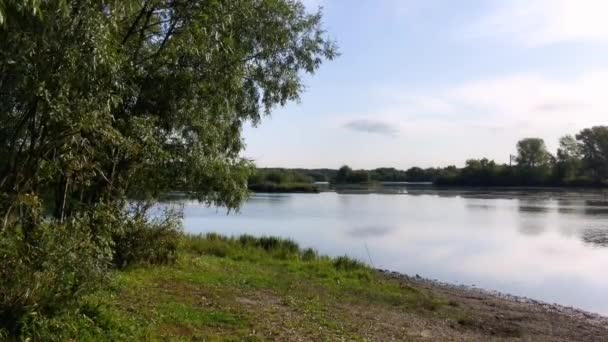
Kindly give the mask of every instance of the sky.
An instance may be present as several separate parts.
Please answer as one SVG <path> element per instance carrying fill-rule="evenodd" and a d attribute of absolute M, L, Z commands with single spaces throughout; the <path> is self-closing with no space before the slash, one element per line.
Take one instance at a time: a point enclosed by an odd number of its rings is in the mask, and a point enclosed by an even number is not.
<path fill-rule="evenodd" d="M 321 6 L 324 14 L 324 27 L 331 38 L 337 42 L 341 56 L 333 61 L 324 63 L 314 76 L 305 76 L 306 89 L 299 102 L 277 109 L 258 126 L 244 128 L 244 138 L 247 146 L 244 155 L 263 167 L 337 168 L 345 164 L 355 168 L 395 167 L 400 168 L 463 165 L 466 159 L 484 157 L 507 163 L 518 140 L 528 137 L 542 137 L 553 154 L 557 148 L 559 136 L 576 133 L 586 127 L 608 124 L 608 0 L 304 0 L 305 5 L 312 11 Z"/>

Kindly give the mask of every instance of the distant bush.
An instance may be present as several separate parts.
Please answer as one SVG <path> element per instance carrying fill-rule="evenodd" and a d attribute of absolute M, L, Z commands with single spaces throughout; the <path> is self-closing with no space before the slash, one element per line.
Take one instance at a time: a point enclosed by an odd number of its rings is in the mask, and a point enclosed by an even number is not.
<path fill-rule="evenodd" d="M 248 182 L 249 185 L 253 185 L 269 183 L 274 184 L 309 184 L 314 181 L 313 177 L 300 172 L 296 170 L 292 170 L 279 168 L 271 168 L 267 169 L 261 168 L 263 169 L 256 169 L 254 173 L 249 177 Z"/>
<path fill-rule="evenodd" d="M 80 299 L 98 289 L 106 283 L 111 257 L 110 240 L 93 236 L 89 227 L 81 220 L 74 220 L 64 224 L 42 224 L 30 233 L 34 235 L 26 239 L 20 227 L 7 227 L 0 234 L 0 337 L 14 336 L 24 340 L 30 339 L 35 341 L 54 340 L 72 328 L 71 323 L 57 319 L 67 313 L 75 311 Z"/>
<path fill-rule="evenodd" d="M 248 186 L 249 190 L 256 192 L 281 193 L 317 193 L 319 192 L 318 188 L 314 185 L 309 183 L 290 183 L 280 184 L 269 182 L 258 184 L 252 184 Z"/>

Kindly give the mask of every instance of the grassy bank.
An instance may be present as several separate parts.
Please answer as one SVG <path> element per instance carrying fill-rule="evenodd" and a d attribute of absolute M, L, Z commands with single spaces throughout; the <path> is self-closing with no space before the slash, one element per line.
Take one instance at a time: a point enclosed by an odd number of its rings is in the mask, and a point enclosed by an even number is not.
<path fill-rule="evenodd" d="M 117 273 L 115 283 L 112 289 L 89 299 L 98 309 L 91 319 L 98 329 L 87 328 L 85 336 L 97 339 L 187 340 L 195 338 L 206 340 L 252 340 L 287 339 L 296 336 L 306 339 L 331 339 L 341 337 L 358 340 L 366 336 L 361 330 L 359 314 L 366 311 L 371 312 L 388 308 L 397 312 L 413 312 L 424 315 L 442 315 L 449 317 L 456 314 L 447 303 L 425 291 L 403 285 L 396 281 L 381 278 L 376 272 L 358 261 L 346 257 L 332 258 L 320 256 L 312 249 L 302 250 L 292 241 L 273 238 L 254 238 L 246 235 L 234 240 L 213 234 L 202 237 L 184 237 L 177 263 L 170 266 L 141 266 Z"/>
<path fill-rule="evenodd" d="M 116 273 L 113 288 L 86 299 L 80 317 L 74 326 L 74 335 L 81 340 L 188 340 L 214 341 L 311 340 L 446 340 L 454 337 L 462 339 L 513 338 L 525 337 L 528 331 L 515 320 L 498 321 L 488 309 L 497 310 L 504 316 L 510 312 L 495 303 L 485 308 L 467 303 L 468 297 L 459 298 L 426 287 L 385 276 L 357 261 L 346 257 L 330 258 L 318 255 L 314 250 L 301 248 L 292 241 L 273 238 L 256 238 L 249 236 L 229 238 L 211 234 L 199 237 L 184 237 L 176 264 L 168 266 L 140 266 Z M 517 314 L 518 320 L 527 320 L 524 316 Z"/>

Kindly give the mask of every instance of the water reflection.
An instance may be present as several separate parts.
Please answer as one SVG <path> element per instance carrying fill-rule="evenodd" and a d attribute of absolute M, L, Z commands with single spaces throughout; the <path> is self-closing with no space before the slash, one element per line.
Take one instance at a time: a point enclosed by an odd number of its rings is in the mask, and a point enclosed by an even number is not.
<path fill-rule="evenodd" d="M 469 209 L 476 210 L 474 209 L 485 210 L 495 210 L 497 207 L 495 205 L 488 203 L 489 204 L 483 203 L 471 202 L 467 202 L 465 206 Z"/>
<path fill-rule="evenodd" d="M 518 230 L 521 234 L 528 236 L 537 236 L 541 234 L 545 231 L 545 227 L 543 223 L 544 222 L 539 222 L 535 220 L 531 219 L 527 218 L 529 219 L 522 219 L 519 225 Z"/>
<path fill-rule="evenodd" d="M 379 237 L 387 234 L 396 229 L 395 227 L 387 226 L 362 226 L 360 227 L 354 228 L 347 231 L 348 235 L 355 237 L 363 238 L 370 237 Z"/>
<path fill-rule="evenodd" d="M 594 191 L 511 190 L 507 191 L 442 189 L 427 187 L 405 187 L 400 190 L 392 189 L 397 195 L 389 195 L 376 189 L 312 194 L 255 194 L 243 207 L 239 215 L 225 215 L 225 211 L 205 207 L 191 201 L 185 203 L 185 229 L 193 233 L 214 231 L 229 235 L 237 234 L 276 235 L 292 238 L 305 247 L 314 247 L 322 253 L 336 256 L 345 254 L 368 261 L 367 247 L 376 266 L 457 283 L 470 284 L 608 314 L 608 276 L 605 271 L 608 260 L 608 202 L 602 192 Z"/>

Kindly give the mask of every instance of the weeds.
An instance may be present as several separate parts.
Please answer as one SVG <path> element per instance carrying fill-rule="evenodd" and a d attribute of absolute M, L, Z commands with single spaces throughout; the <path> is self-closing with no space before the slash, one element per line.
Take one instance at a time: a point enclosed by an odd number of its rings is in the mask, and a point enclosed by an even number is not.
<path fill-rule="evenodd" d="M 312 262 L 321 259 L 317 251 L 311 248 L 301 249 L 297 243 L 290 239 L 268 236 L 257 237 L 247 234 L 236 237 L 228 237 L 220 235 L 216 233 L 208 233 L 204 235 L 185 235 L 183 238 L 183 244 L 186 250 L 201 255 L 209 255 L 224 258 L 229 258 L 237 260 L 254 260 L 269 255 L 276 259 L 286 260 L 289 259 L 300 260 L 304 262 Z M 341 256 L 332 261 L 333 267 L 337 270 L 348 271 L 365 270 L 370 268 L 364 263 L 346 256 Z"/>
<path fill-rule="evenodd" d="M 333 264 L 336 269 L 347 271 L 351 271 L 369 268 L 364 263 L 355 259 L 351 258 L 347 256 L 339 256 L 341 257 L 337 257 L 334 261 Z"/>

